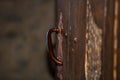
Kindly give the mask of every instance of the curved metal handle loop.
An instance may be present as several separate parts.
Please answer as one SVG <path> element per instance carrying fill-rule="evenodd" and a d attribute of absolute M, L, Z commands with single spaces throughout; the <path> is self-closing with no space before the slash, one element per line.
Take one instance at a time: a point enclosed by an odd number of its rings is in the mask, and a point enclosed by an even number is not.
<path fill-rule="evenodd" d="M 61 29 L 55 28 L 53 28 L 49 30 L 47 34 L 47 42 L 49 54 L 52 60 L 56 63 L 62 65 L 64 63 L 56 57 L 53 50 L 52 42 L 51 35 L 53 32 L 58 33 L 60 32 L 61 34 Z"/>

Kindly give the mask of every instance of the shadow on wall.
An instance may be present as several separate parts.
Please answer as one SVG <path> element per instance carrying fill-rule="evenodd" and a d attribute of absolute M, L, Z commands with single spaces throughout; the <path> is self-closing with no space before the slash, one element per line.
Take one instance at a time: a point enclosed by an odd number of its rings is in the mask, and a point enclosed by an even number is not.
<path fill-rule="evenodd" d="M 53 72 L 52 68 L 48 68 L 49 64 L 46 56 L 47 56 L 46 50 L 45 39 L 46 32 L 50 29 L 49 25 L 54 25 L 54 0 L 0 0 L 0 80 L 53 80 L 53 77 L 52 77 L 50 72 L 49 71 Z"/>

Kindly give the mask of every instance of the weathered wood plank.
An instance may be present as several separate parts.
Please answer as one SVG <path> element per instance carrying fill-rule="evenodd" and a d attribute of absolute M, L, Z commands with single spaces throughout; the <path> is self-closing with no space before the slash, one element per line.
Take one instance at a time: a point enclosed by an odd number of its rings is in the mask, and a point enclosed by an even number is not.
<path fill-rule="evenodd" d="M 64 80 L 84 80 L 85 76 L 84 71 L 84 62 L 85 46 L 85 33 L 86 17 L 86 1 L 84 0 L 58 0 L 58 10 L 61 10 L 63 14 L 63 18 L 64 32 L 65 33 L 63 45 L 64 53 L 63 52 L 64 56 L 63 71 L 64 71 L 63 76 L 64 76 Z"/>
<path fill-rule="evenodd" d="M 114 0 L 90 0 L 91 7 L 93 14 L 94 19 L 99 28 L 101 28 L 103 33 L 103 44 L 102 49 L 103 47 L 102 54 L 102 73 L 101 80 L 113 80 L 113 34 L 114 18 Z"/>
<path fill-rule="evenodd" d="M 64 55 L 63 71 L 64 80 L 84 80 L 85 78 L 84 64 L 85 50 L 85 46 L 86 22 L 86 0 L 57 0 L 58 2 L 58 13 L 60 9 L 61 12 L 62 10 L 63 16 L 64 34 L 64 40 L 63 45 L 64 51 L 63 49 Z M 91 8 L 93 15 L 94 20 L 97 25 L 101 30 L 102 28 L 103 34 L 102 53 L 102 73 L 101 80 L 112 80 L 113 78 L 113 51 L 114 53 L 113 46 L 113 37 L 114 15 L 114 0 L 90 0 Z"/>
<path fill-rule="evenodd" d="M 118 43 L 117 54 L 117 80 L 120 80 L 120 0 L 118 0 L 119 7 L 118 8 L 119 12 L 118 13 L 118 29 L 117 33 L 118 32 L 117 34 L 118 38 L 117 36 L 118 40 L 117 39 Z"/>
<path fill-rule="evenodd" d="M 114 46 L 114 35 L 113 37 L 114 31 L 113 33 L 114 29 L 114 2 L 116 1 L 112 0 L 107 0 L 106 3 L 107 8 L 106 19 L 105 24 L 103 30 L 105 31 L 103 35 L 104 35 L 103 38 L 104 36 L 103 49 L 103 57 L 102 55 L 103 59 L 103 66 L 102 69 L 103 67 L 102 77 L 103 79 L 101 80 L 113 80 L 113 60 Z"/>

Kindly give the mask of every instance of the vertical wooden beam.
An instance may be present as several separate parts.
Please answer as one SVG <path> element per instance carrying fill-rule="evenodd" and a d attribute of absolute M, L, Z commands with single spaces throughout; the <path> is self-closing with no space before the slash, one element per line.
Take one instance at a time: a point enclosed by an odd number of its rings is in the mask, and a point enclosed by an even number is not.
<path fill-rule="evenodd" d="M 103 39 L 104 39 L 103 46 L 103 57 L 102 55 L 103 59 L 103 64 L 102 68 L 103 68 L 102 76 L 102 80 L 113 80 L 113 60 L 114 46 L 114 34 L 113 36 L 114 32 L 114 2 L 116 1 L 112 0 L 107 0 L 106 2 L 107 8 L 105 9 L 107 9 L 105 22 L 103 30 L 104 30 Z"/>
<path fill-rule="evenodd" d="M 83 80 L 85 79 L 84 68 L 84 62 L 85 46 L 85 37 L 86 21 L 86 0 L 57 0 L 58 4 L 58 13 L 60 10 L 63 14 L 63 18 L 64 32 L 64 37 L 63 48 L 64 60 L 63 65 L 63 69 L 64 73 L 63 71 L 64 80 Z"/>
<path fill-rule="evenodd" d="M 117 38 L 118 43 L 117 46 L 118 44 L 117 53 L 117 80 L 120 80 L 120 0 L 118 0 L 118 7 L 119 5 L 118 10 L 119 10 L 118 13 L 118 17 L 117 15 L 118 19 L 118 30 L 117 33 L 118 31 L 117 36 L 118 40 Z"/>
<path fill-rule="evenodd" d="M 63 14 L 64 35 L 63 48 L 64 59 L 63 64 L 63 72 L 64 80 L 85 80 L 84 62 L 85 54 L 85 43 L 86 25 L 86 0 L 57 0 L 58 8 L 58 14 L 60 10 Z M 90 0 L 91 7 L 92 9 L 93 17 L 95 21 L 99 28 L 101 28 L 103 32 L 103 37 L 102 54 L 102 73 L 101 80 L 112 80 L 113 78 L 113 51 L 114 53 L 113 46 L 113 35 L 114 17 L 114 0 Z"/>
<path fill-rule="evenodd" d="M 68 44 L 69 46 L 69 42 L 68 38 L 69 40 L 68 30 L 67 32 L 69 25 L 70 27 L 70 18 L 69 20 L 70 16 L 69 18 L 70 10 L 70 3 L 69 2 L 71 1 L 67 0 L 57 0 L 57 8 L 58 12 L 57 10 L 58 15 L 57 13 L 58 16 L 60 11 L 61 11 L 63 15 L 63 25 L 65 37 L 64 35 L 63 40 L 63 59 L 64 57 L 63 62 L 63 76 L 64 80 L 72 80 L 70 78 L 71 74 L 69 68 L 70 67 L 69 60 L 70 62 L 69 55 L 69 49 Z"/>
<path fill-rule="evenodd" d="M 114 26 L 113 28 L 114 24 L 114 0 L 90 0 L 91 7 L 93 14 L 94 19 L 99 28 L 101 28 L 103 33 L 103 44 L 102 49 L 103 47 L 102 54 L 102 73 L 101 80 L 113 80 L 113 51 L 114 53 L 113 48 L 113 30 Z"/>

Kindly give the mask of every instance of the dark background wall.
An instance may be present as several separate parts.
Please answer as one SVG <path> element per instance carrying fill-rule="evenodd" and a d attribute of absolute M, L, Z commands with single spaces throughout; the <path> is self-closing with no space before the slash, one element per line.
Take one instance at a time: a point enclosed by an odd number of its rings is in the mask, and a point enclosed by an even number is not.
<path fill-rule="evenodd" d="M 50 27 L 49 25 L 54 25 L 54 18 L 55 14 L 54 7 L 54 0 L 0 0 L 0 80 L 53 80 L 52 76 L 50 74 L 47 61 L 47 57 L 45 38 L 46 33 Z"/>

